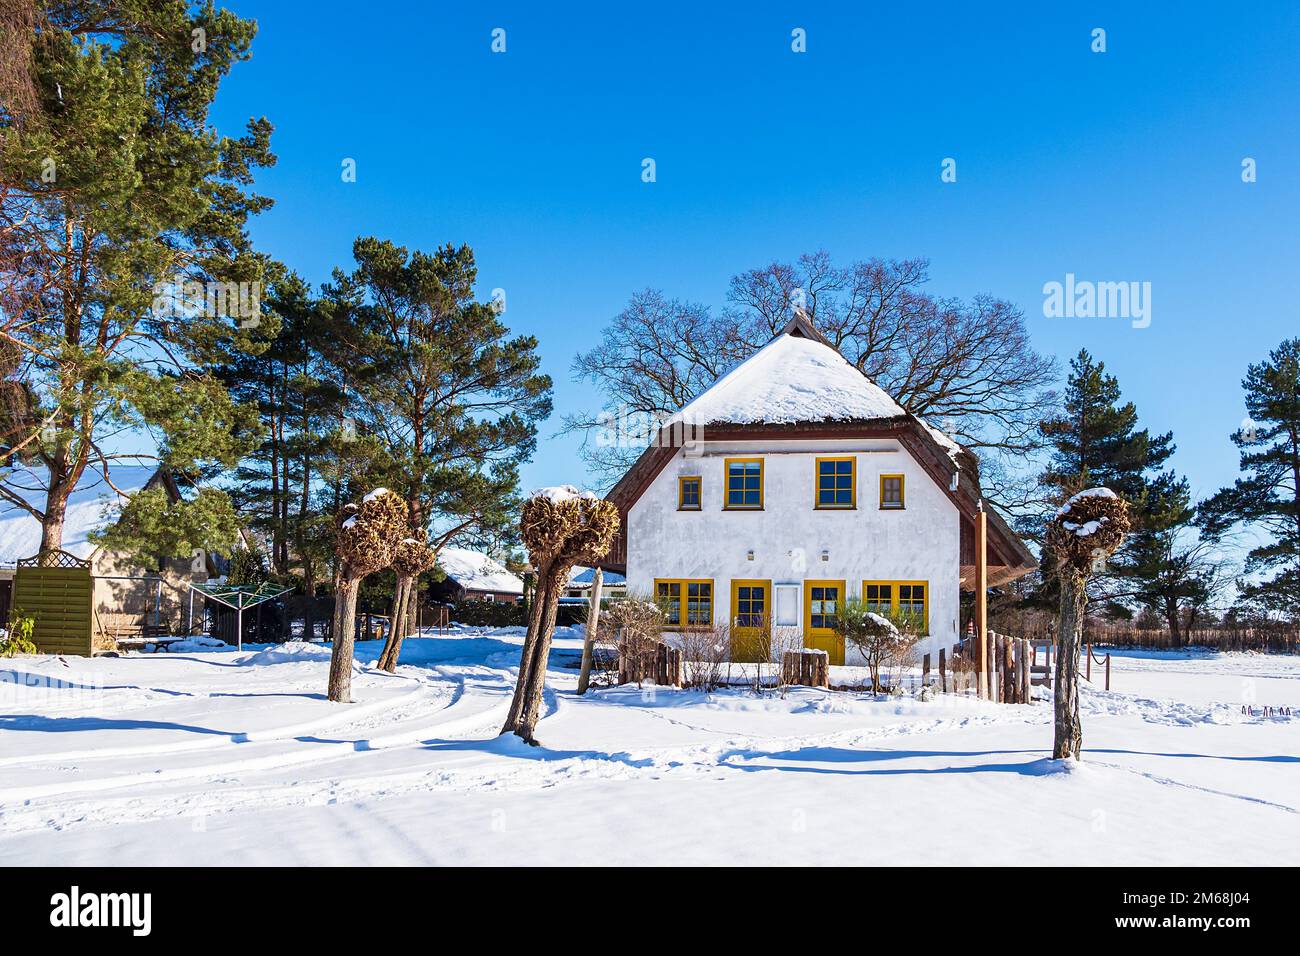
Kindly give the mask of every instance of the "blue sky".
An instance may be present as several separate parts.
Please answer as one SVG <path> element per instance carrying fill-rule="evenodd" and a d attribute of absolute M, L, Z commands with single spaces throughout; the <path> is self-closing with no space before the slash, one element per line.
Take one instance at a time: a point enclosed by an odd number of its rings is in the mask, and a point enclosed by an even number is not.
<path fill-rule="evenodd" d="M 554 437 L 560 414 L 598 405 L 598 395 L 570 379 L 570 359 L 638 290 L 649 287 L 721 307 L 732 274 L 820 248 L 842 263 L 866 257 L 929 257 L 934 294 L 1005 297 L 1024 309 L 1035 346 L 1066 361 L 1082 346 L 1104 360 L 1151 429 L 1175 431 L 1177 465 L 1201 496 L 1232 480 L 1238 463 L 1228 436 L 1245 415 L 1239 384 L 1247 365 L 1299 330 L 1296 258 L 1300 180 L 1300 4 L 831 4 L 652 5 L 289 3 L 226 0 L 233 9 L 260 22 L 252 56 L 224 84 L 214 119 L 228 132 L 253 114 L 271 119 L 279 164 L 259 176 L 258 187 L 278 204 L 252 226 L 257 244 L 317 284 L 349 259 L 354 237 L 372 233 L 419 249 L 467 241 L 477 253 L 482 294 L 505 289 L 508 325 L 538 336 L 546 370 L 554 377 L 556 413 L 523 477 L 526 486 L 586 480 L 574 438 Z M 1126 319 L 1044 319 L 1042 287 L 1069 272 L 1083 279 L 1152 283 L 1152 325 L 1134 330 Z M 1257 160 L 1258 182 L 1241 182 L 1242 158 Z M 506 29 L 507 53 L 491 53 L 491 30 Z M 957 183 L 940 182 L 941 161 L 956 159 Z M 791 30 L 806 29 L 807 53 L 791 52 Z M 644 157 L 656 159 L 657 183 L 640 181 Z M 342 159 L 356 159 L 357 182 L 341 181 Z M 1097 26 L 1106 30 L 1106 53 L 1089 49 Z"/>

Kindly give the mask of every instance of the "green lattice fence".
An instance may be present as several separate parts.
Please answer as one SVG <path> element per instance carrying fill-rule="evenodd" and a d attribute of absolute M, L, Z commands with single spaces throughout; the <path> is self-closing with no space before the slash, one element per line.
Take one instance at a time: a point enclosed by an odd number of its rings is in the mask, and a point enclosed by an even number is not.
<path fill-rule="evenodd" d="M 33 641 L 40 653 L 84 655 L 88 657 L 92 653 L 93 583 L 89 563 L 63 551 L 56 551 L 17 561 L 11 614 L 21 614 L 34 619 Z"/>

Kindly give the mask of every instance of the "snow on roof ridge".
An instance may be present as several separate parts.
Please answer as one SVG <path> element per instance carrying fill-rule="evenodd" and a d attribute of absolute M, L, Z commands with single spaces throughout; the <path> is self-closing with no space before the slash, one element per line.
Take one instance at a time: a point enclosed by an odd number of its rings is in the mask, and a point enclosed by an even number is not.
<path fill-rule="evenodd" d="M 943 447 L 953 462 L 960 465 L 959 456 L 964 450 L 962 445 L 942 430 L 932 425 L 919 415 L 912 415 L 915 419 L 932 438 Z"/>
<path fill-rule="evenodd" d="M 744 424 L 885 419 L 906 416 L 906 411 L 884 390 L 830 346 L 807 337 L 784 332 L 721 377 L 665 423 L 683 422 L 696 425 L 716 423 Z"/>

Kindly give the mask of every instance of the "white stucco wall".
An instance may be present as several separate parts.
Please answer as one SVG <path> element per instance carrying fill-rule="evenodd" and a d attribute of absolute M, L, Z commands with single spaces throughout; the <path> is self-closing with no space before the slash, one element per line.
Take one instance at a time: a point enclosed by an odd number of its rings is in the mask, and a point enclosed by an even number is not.
<path fill-rule="evenodd" d="M 901 445 L 893 441 L 853 441 L 704 443 L 702 455 L 679 451 L 631 509 L 628 518 L 627 580 L 630 593 L 650 594 L 655 578 L 711 578 L 714 582 L 714 622 L 731 620 L 731 580 L 736 579 L 771 579 L 774 589 L 782 583 L 798 583 L 798 620 L 802 622 L 804 580 L 844 579 L 848 597 L 860 596 L 862 580 L 925 581 L 929 586 L 929 638 L 923 641 L 922 652 L 933 653 L 956 642 L 959 619 L 960 527 L 958 511 L 947 495 Z M 814 508 L 814 469 L 817 456 L 851 454 L 856 458 L 857 509 L 848 511 L 819 511 Z M 764 511 L 723 511 L 727 456 L 764 457 Z M 905 474 L 905 510 L 879 510 L 879 475 Z M 702 511 L 677 511 L 678 476 L 702 475 Z M 851 647 L 847 663 L 855 663 Z"/>

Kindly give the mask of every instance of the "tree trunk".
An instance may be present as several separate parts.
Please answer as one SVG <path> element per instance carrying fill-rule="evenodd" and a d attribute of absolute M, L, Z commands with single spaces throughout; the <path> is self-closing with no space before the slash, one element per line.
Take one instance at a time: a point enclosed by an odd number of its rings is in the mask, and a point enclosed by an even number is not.
<path fill-rule="evenodd" d="M 588 617 L 584 631 L 584 640 L 577 694 L 582 695 L 588 690 L 594 649 L 594 642 L 599 624 L 601 596 L 603 581 L 603 570 L 597 566 L 594 570 Z"/>
<path fill-rule="evenodd" d="M 550 564 L 538 569 L 537 588 L 521 655 L 519 672 L 514 697 L 501 733 L 513 732 L 531 743 L 535 743 L 533 736 L 539 709 L 530 707 L 531 695 L 535 693 L 540 700 L 540 689 L 558 605 L 558 585 L 552 586 Z M 532 722 L 528 724 L 528 715 L 531 710 Z M 535 674 L 539 669 L 541 674 L 540 680 Z"/>
<path fill-rule="evenodd" d="M 421 591 L 419 585 L 419 575 L 415 575 L 409 585 L 404 614 L 405 624 L 404 636 L 419 635 L 419 619 Z"/>
<path fill-rule="evenodd" d="M 558 607 L 558 599 L 561 588 L 558 581 L 549 581 L 539 620 L 539 627 L 525 693 L 525 703 L 522 720 L 516 733 L 531 744 L 536 744 L 534 733 L 539 719 L 544 690 L 545 677 Z"/>
<path fill-rule="evenodd" d="M 339 581 L 336 595 L 332 651 L 327 696 L 330 701 L 351 703 L 350 691 L 357 602 L 360 580 L 343 575 Z"/>
<path fill-rule="evenodd" d="M 1055 736 L 1053 758 L 1058 759 L 1081 759 L 1082 733 L 1079 709 L 1078 668 L 1086 603 L 1086 578 L 1080 575 L 1062 574 L 1060 581 L 1060 622 L 1058 638 L 1055 697 Z"/>
<path fill-rule="evenodd" d="M 44 515 L 39 553 L 61 549 L 69 490 L 61 487 L 51 489 L 47 497 Z"/>
<path fill-rule="evenodd" d="M 1176 600 L 1171 600 L 1166 602 L 1165 614 L 1170 633 L 1172 645 L 1175 647 L 1182 647 L 1182 641 L 1179 608 Z"/>
<path fill-rule="evenodd" d="M 304 603 L 304 640 L 313 640 L 315 636 L 315 593 L 314 570 L 310 558 L 303 557 L 303 566 L 304 594 L 306 599 Z"/>
<path fill-rule="evenodd" d="M 413 579 L 403 576 L 397 578 L 389 635 L 378 662 L 380 668 L 390 673 L 395 671 L 406 629 L 406 609 L 410 601 Z"/>

